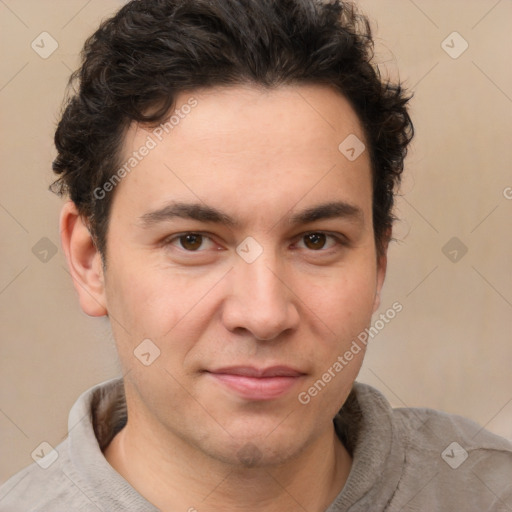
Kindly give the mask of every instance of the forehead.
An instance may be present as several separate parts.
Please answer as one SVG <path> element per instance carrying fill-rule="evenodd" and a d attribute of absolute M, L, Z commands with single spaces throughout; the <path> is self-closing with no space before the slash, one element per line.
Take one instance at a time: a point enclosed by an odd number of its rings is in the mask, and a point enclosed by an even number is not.
<path fill-rule="evenodd" d="M 247 85 L 216 87 L 181 93 L 176 97 L 175 106 L 168 119 L 158 127 L 153 130 L 158 139 L 172 133 L 179 136 L 181 144 L 191 142 L 195 145 L 200 141 L 214 140 L 221 145 L 218 150 L 241 149 L 244 142 L 249 139 L 254 142 L 270 142 L 276 134 L 283 136 L 290 146 L 296 146 L 302 142 L 308 141 L 336 147 L 339 138 L 349 134 L 355 134 L 362 140 L 364 136 L 357 116 L 344 96 L 330 87 L 321 85 L 290 85 L 277 87 L 272 89 Z M 132 124 L 130 131 L 134 134 L 139 126 Z"/>
<path fill-rule="evenodd" d="M 148 128 L 133 123 L 126 134 L 123 150 L 123 162 L 128 162 L 146 146 L 150 148 L 143 157 L 138 156 L 134 166 L 120 184 L 115 194 L 124 195 L 121 189 L 125 189 L 135 203 L 143 201 L 154 203 L 170 199 L 169 194 L 181 196 L 179 200 L 204 200 L 235 203 L 263 200 L 287 202 L 298 199 L 297 194 L 329 193 L 334 197 L 339 192 L 348 196 L 363 193 L 370 196 L 371 173 L 368 154 L 365 150 L 354 160 L 354 152 L 359 153 L 365 146 L 365 138 L 358 118 L 346 99 L 330 87 L 317 85 L 301 85 L 264 89 L 248 86 L 219 87 L 178 94 L 172 115 L 159 126 Z"/>

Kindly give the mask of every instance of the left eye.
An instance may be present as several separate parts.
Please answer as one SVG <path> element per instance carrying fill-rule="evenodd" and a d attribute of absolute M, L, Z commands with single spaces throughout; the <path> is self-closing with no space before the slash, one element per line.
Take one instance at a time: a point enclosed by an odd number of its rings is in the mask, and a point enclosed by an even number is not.
<path fill-rule="evenodd" d="M 181 248 L 191 252 L 197 252 L 201 247 L 209 242 L 210 246 L 214 243 L 210 238 L 204 235 L 197 233 L 186 233 L 178 236 L 169 241 L 169 245 L 174 245 L 179 242 L 180 249 Z M 204 246 L 202 250 L 205 250 Z"/>
<path fill-rule="evenodd" d="M 306 248 L 315 251 L 323 250 L 331 248 L 340 243 L 340 241 L 335 237 L 322 232 L 313 232 L 302 236 L 301 240 Z M 330 238 L 331 243 L 328 248 L 326 246 Z"/>

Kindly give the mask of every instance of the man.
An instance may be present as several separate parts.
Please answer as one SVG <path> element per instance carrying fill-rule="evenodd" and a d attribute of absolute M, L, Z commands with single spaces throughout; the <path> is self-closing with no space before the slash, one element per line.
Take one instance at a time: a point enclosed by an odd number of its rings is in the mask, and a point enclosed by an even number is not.
<path fill-rule="evenodd" d="M 62 243 L 82 308 L 89 316 L 109 316 L 123 370 L 123 378 L 98 385 L 81 396 L 70 413 L 68 439 L 56 448 L 59 457 L 44 470 L 34 464 L 1 487 L 1 511 L 283 511 L 512 510 L 512 445 L 468 420 L 425 409 L 392 410 L 379 391 L 355 381 L 364 357 L 368 329 L 385 278 L 387 245 L 391 237 L 393 197 L 413 130 L 406 106 L 408 97 L 398 84 L 382 83 L 371 62 L 372 39 L 367 21 L 348 3 L 301 0 L 274 2 L 267 0 L 142 0 L 128 3 L 86 42 L 77 93 L 69 100 L 56 133 L 56 189 L 70 196 L 61 213 Z"/>

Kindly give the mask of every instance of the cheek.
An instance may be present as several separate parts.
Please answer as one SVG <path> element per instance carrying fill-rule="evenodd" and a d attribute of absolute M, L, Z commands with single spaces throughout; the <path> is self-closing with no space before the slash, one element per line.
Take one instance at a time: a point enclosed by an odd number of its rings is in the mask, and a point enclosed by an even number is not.
<path fill-rule="evenodd" d="M 138 347 L 146 347 L 139 353 L 144 354 L 149 351 L 155 355 L 160 351 L 159 357 L 165 354 L 165 347 L 163 341 L 163 335 L 173 329 L 182 315 L 174 290 L 169 289 L 169 285 L 160 280 L 156 280 L 149 272 L 138 272 L 134 269 L 126 266 L 123 261 L 122 264 L 116 263 L 116 269 L 109 277 L 106 288 L 108 313 L 121 364 L 125 371 L 130 369 L 138 371 L 147 370 L 136 358 Z M 158 362 L 163 362 L 161 357 Z M 148 341 L 152 340 L 147 347 Z"/>
<path fill-rule="evenodd" d="M 215 293 L 215 289 L 224 272 L 178 272 L 174 269 L 159 266 L 137 265 L 135 259 L 116 260 L 116 267 L 107 281 L 107 306 L 120 357 L 125 367 L 138 366 L 137 361 L 133 357 L 133 352 L 142 341 L 149 338 L 161 351 L 159 363 L 170 367 L 181 366 L 187 354 L 194 346 L 207 326 L 212 314 L 212 298 Z"/>
<path fill-rule="evenodd" d="M 362 365 L 366 349 L 364 338 L 365 330 L 371 322 L 375 292 L 375 273 L 368 272 L 350 276 L 340 276 L 339 280 L 326 281 L 325 286 L 315 288 L 311 297 L 314 304 L 312 322 L 319 326 L 315 346 L 308 346 L 311 351 L 309 360 L 315 361 L 313 373 L 297 398 L 300 403 L 309 408 L 309 414 L 315 416 L 324 415 L 331 418 L 337 413 L 347 397 Z"/>
<path fill-rule="evenodd" d="M 198 293 L 194 293 L 194 283 L 169 271 L 137 264 L 135 260 L 129 261 L 117 261 L 115 270 L 107 281 L 107 304 L 109 313 L 123 321 L 123 325 L 134 335 L 139 335 L 160 337 L 174 327 L 192 306 L 191 304 Z"/>
<path fill-rule="evenodd" d="M 300 292 L 300 296 L 305 298 L 304 302 L 318 323 L 322 323 L 339 339 L 346 340 L 366 328 L 371 319 L 376 291 L 376 270 L 370 265 L 358 268 L 352 267 L 314 279 L 309 279 L 304 284 Z"/>

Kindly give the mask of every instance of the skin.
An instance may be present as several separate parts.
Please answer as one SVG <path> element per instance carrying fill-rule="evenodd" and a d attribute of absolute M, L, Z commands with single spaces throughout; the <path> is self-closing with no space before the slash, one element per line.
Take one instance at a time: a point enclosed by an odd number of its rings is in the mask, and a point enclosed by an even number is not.
<path fill-rule="evenodd" d="M 339 93 L 323 85 L 300 85 L 264 90 L 249 86 L 218 87 L 178 96 L 177 105 L 182 105 L 193 95 L 199 103 L 120 183 L 115 191 L 108 234 L 106 271 L 85 225 L 70 201 L 64 206 L 61 217 L 62 242 L 83 310 L 90 316 L 109 315 L 123 370 L 129 421 L 104 452 L 108 462 L 149 501 L 162 510 L 235 511 L 324 511 L 343 487 L 351 467 L 351 457 L 334 432 L 332 420 L 348 396 L 365 354 L 363 350 L 305 406 L 298 401 L 298 394 L 308 389 L 350 346 L 353 339 L 371 323 L 385 275 L 386 257 L 377 258 L 372 221 L 372 192 L 370 162 L 367 150 L 351 163 L 337 148 L 350 133 L 365 141 L 356 113 Z M 287 392 L 271 400 L 247 400 L 204 371 L 232 365 L 266 366 L 291 365 L 302 374 Z M 239 223 L 235 226 L 175 217 L 148 226 L 140 218 L 170 202 L 198 203 L 222 210 Z M 291 216 L 324 203 L 340 201 L 350 204 L 360 213 L 290 225 Z M 123 150 L 126 157 L 143 144 L 152 130 L 132 124 L 127 132 Z M 160 349 L 160 356 L 147 367 L 134 356 L 134 349 L 147 337 Z M 235 250 L 250 235 L 264 251 L 253 263 L 247 263 Z M 184 239 L 177 235 L 202 232 L 204 238 Z M 304 235 L 321 232 L 315 243 Z"/>

